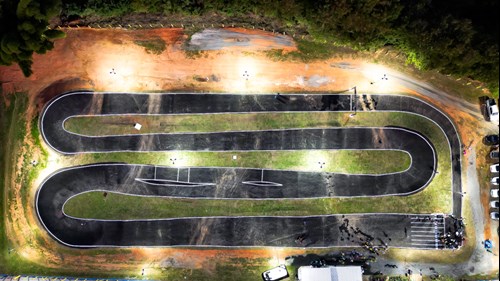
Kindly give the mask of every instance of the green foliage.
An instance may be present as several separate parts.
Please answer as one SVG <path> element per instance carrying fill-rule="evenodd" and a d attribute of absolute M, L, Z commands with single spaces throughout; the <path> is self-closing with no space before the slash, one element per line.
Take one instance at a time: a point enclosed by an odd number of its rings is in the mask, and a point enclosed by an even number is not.
<path fill-rule="evenodd" d="M 5 225 L 5 218 L 4 214 L 5 210 L 4 202 L 5 174 L 6 169 L 5 156 L 5 144 L 0 147 L 0 213 L 0 265 L 0 270 L 5 270 L 4 266 L 5 264 L 5 258 L 3 253 L 5 253 L 7 245 L 6 246 Z M 7 130 L 13 106 L 11 104 L 10 108 L 7 107 L 4 99 L 0 99 L 0 129 L 4 132 Z M 7 143 L 6 134 L 2 133 L 0 136 L 0 142 L 3 144 Z"/>
<path fill-rule="evenodd" d="M 162 39 L 159 37 L 158 37 L 146 40 L 135 40 L 134 43 L 145 48 L 147 53 L 149 53 L 159 55 L 166 49 L 166 42 Z"/>
<path fill-rule="evenodd" d="M 422 58 L 418 56 L 415 52 L 411 51 L 413 52 L 408 52 L 407 55 L 406 64 L 415 66 L 416 68 L 421 70 L 425 68 L 425 64 L 422 59 Z"/>
<path fill-rule="evenodd" d="M 388 278 L 388 281 L 410 281 L 410 278 L 406 277 L 396 276 L 392 276 Z"/>
<path fill-rule="evenodd" d="M 202 57 L 204 53 L 204 51 L 198 50 L 189 50 L 185 49 L 184 52 L 185 56 L 190 59 L 197 59 Z"/>
<path fill-rule="evenodd" d="M 339 1 L 314 1 L 314 9 L 309 18 L 314 28 L 318 29 L 319 33 L 333 35 L 340 42 L 349 44 L 356 48 L 360 48 L 364 49 L 382 47 L 386 42 L 386 38 L 394 32 L 394 24 L 403 9 L 403 5 L 398 1 L 382 1 L 378 0 L 360 1 L 341 0 Z"/>
<path fill-rule="evenodd" d="M 0 135 L 0 141 L 3 145 L 0 146 L 0 231 L 0 270 L 7 270 L 7 265 L 5 261 L 8 257 L 8 243 L 5 232 L 6 212 L 6 206 L 4 205 L 9 195 L 10 180 L 15 164 L 13 164 L 19 156 L 18 148 L 20 144 L 25 137 L 25 125 L 22 121 L 24 117 L 28 101 L 27 95 L 21 93 L 5 94 L 5 99 L 0 99 L 0 130 L 3 132 Z"/>
<path fill-rule="evenodd" d="M 57 39 L 61 39 L 66 37 L 66 34 L 63 32 L 59 30 L 50 29 L 45 31 L 44 30 L 43 34 L 45 37 L 52 40 Z"/>
<path fill-rule="evenodd" d="M 30 76 L 32 73 L 31 67 L 33 53 L 37 53 L 42 54 L 53 48 L 53 42 L 49 40 L 65 37 L 61 31 L 47 31 L 48 21 L 57 15 L 61 8 L 61 4 L 60 0 L 46 0 L 42 1 L 30 0 L 20 0 L 18 1 L 5 1 L 0 4 L 0 65 L 10 65 L 17 62 L 25 76 Z"/>
<path fill-rule="evenodd" d="M 335 53 L 337 49 L 332 43 L 327 42 L 323 42 L 304 40 L 297 40 L 297 47 L 298 51 L 294 51 L 285 53 L 280 50 L 273 50 L 267 51 L 268 57 L 278 60 L 296 60 L 306 62 L 331 58 Z"/>

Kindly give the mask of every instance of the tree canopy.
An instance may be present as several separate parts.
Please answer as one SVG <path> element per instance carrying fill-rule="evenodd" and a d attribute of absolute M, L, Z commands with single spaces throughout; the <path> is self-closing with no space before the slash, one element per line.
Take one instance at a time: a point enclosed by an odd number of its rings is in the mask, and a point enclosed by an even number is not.
<path fill-rule="evenodd" d="M 32 74 L 31 66 L 33 53 L 42 54 L 53 48 L 53 43 L 51 40 L 64 37 L 64 32 L 57 30 L 52 30 L 48 29 L 48 21 L 59 14 L 61 7 L 61 0 L 21 0 L 17 1 L 9 0 L 0 0 L 0 65 L 10 65 L 17 62 L 26 78 Z"/>

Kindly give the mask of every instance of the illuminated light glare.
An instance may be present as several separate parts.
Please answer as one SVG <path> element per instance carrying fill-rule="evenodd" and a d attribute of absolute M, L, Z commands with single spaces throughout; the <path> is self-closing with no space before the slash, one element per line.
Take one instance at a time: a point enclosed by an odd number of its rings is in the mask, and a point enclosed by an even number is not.
<path fill-rule="evenodd" d="M 329 167 L 329 163 L 333 160 L 328 158 L 328 151 L 316 150 L 312 150 L 310 151 L 306 151 L 303 159 L 302 160 L 303 165 L 302 166 L 304 170 L 311 171 L 325 171 Z"/>
<path fill-rule="evenodd" d="M 391 71 L 387 68 L 383 66 L 372 64 L 367 64 L 363 69 L 362 73 L 369 82 L 367 85 L 363 85 L 363 89 L 365 89 L 370 92 L 374 92 L 383 93 L 387 92 L 396 91 L 394 80 L 395 79 L 391 79 Z M 358 91 L 360 90 L 358 87 Z"/>
<path fill-rule="evenodd" d="M 154 266 L 155 266 L 154 262 L 149 262 L 151 263 L 144 263 L 140 266 L 138 275 L 142 277 L 149 277 L 154 276 L 158 273 L 157 272 Z"/>
<path fill-rule="evenodd" d="M 145 87 L 151 87 L 155 83 L 151 83 L 154 79 L 151 77 L 161 77 L 162 73 L 156 71 L 152 65 L 147 63 L 150 59 L 149 55 L 140 48 L 119 46 L 115 44 L 103 44 L 99 53 L 98 52 L 90 63 L 89 61 L 88 73 L 89 77 L 95 82 L 95 87 L 107 91 L 138 91 Z"/>
<path fill-rule="evenodd" d="M 282 260 L 281 261 L 280 256 L 284 256 L 282 254 L 282 249 L 273 247 L 274 248 L 270 248 L 269 251 L 268 256 L 270 256 L 268 263 L 270 267 L 274 267 L 279 266 L 279 265 L 284 263 L 284 260 Z"/>
<path fill-rule="evenodd" d="M 22 247 L 22 248 L 18 250 L 18 252 L 23 258 L 31 260 L 35 260 L 39 258 L 39 254 L 33 249 L 30 247 Z"/>
<path fill-rule="evenodd" d="M 39 186 L 42 182 L 45 179 L 51 174 L 60 169 L 64 167 L 60 160 L 60 156 L 55 152 L 49 149 L 47 149 L 48 155 L 46 166 L 44 169 L 40 170 L 39 174 L 36 180 L 35 181 L 35 186 Z M 40 162 L 39 165 L 41 164 Z"/>
<path fill-rule="evenodd" d="M 167 153 L 165 156 L 163 164 L 168 165 L 166 166 L 181 167 L 188 167 L 192 165 L 193 163 L 189 160 L 193 158 L 188 153 L 179 151 L 173 151 L 175 152 Z"/>
<path fill-rule="evenodd" d="M 239 76 L 234 79 L 234 84 L 235 89 L 239 91 L 247 91 L 252 89 L 248 88 L 258 80 L 256 78 L 258 73 L 257 68 L 257 64 L 255 60 L 249 57 L 239 57 L 236 63 L 237 68 L 235 73 Z"/>
<path fill-rule="evenodd" d="M 157 257 L 161 252 L 163 250 L 156 248 L 148 248 L 144 247 L 146 248 L 138 248 L 133 251 L 135 251 L 141 255 L 149 258 L 153 257 Z"/>
<path fill-rule="evenodd" d="M 268 88 L 273 86 L 274 82 L 269 79 L 265 74 L 265 61 L 246 56 L 242 56 L 237 58 L 234 64 L 234 68 L 229 66 L 226 70 L 228 79 L 225 86 L 227 90 L 239 92 L 265 92 Z"/>

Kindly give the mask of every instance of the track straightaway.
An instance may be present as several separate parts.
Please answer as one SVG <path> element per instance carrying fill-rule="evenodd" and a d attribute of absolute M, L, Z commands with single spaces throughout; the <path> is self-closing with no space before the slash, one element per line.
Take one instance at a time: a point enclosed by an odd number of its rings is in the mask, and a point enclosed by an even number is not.
<path fill-rule="evenodd" d="M 155 95 L 155 114 L 273 112 L 348 111 L 354 107 L 362 108 L 364 96 L 355 100 L 351 95 L 289 95 L 285 102 L 277 101 L 274 95 L 189 94 L 140 94 L 79 92 L 61 95 L 47 104 L 40 120 L 42 135 L 47 144 L 60 153 L 69 154 L 96 152 L 190 150 L 233 151 L 319 149 L 386 149 L 401 150 L 410 154 L 412 163 L 409 169 L 400 173 L 380 175 L 353 175 L 239 168 L 200 167 L 179 169 L 149 166 L 118 164 L 100 164 L 69 168 L 57 172 L 46 179 L 37 192 L 36 209 L 42 223 L 52 236 L 63 244 L 76 247 L 123 246 L 295 246 L 293 237 L 306 231 L 312 239 L 310 247 L 355 246 L 359 241 L 347 241 L 336 239 L 335 226 L 343 223 L 334 215 L 303 217 L 225 217 L 122 221 L 85 220 L 67 216 L 63 211 L 63 206 L 68 199 L 81 193 L 97 190 L 149 196 L 232 199 L 266 199 L 406 195 L 419 191 L 429 183 L 436 169 L 436 156 L 432 145 L 418 133 L 400 128 L 345 128 L 273 130 L 193 134 L 161 134 L 94 137 L 75 134 L 64 130 L 64 121 L 74 116 L 115 114 L 120 115 L 149 114 L 151 96 Z M 442 128 L 450 143 L 454 189 L 460 191 L 460 144 L 453 124 L 448 117 L 430 105 L 415 98 L 400 96 L 370 95 L 377 105 L 376 110 L 408 112 L 426 117 Z M 411 216 L 400 214 L 372 215 L 350 215 L 357 222 L 365 228 L 380 220 L 380 229 L 387 223 L 389 227 L 411 228 Z M 413 247 L 412 238 L 406 235 L 391 240 L 391 247 Z M 454 200 L 454 212 L 461 213 L 461 202 Z M 379 139 L 384 134 L 384 143 L 373 141 Z"/>

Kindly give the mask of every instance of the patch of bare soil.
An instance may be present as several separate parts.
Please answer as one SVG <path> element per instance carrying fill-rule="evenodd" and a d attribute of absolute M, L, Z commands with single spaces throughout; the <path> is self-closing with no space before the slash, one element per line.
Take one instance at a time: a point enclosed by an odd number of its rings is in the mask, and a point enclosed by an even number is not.
<path fill-rule="evenodd" d="M 294 91 L 324 91 L 350 88 L 357 81 L 363 80 L 363 76 L 360 72 L 352 71 L 353 68 L 361 68 L 362 62 L 347 58 L 310 63 L 296 62 L 283 62 L 271 60 L 267 55 L 258 51 L 264 48 L 277 48 L 293 50 L 295 47 L 277 44 L 272 33 L 255 30 L 227 29 L 244 36 L 247 32 L 251 44 L 244 46 L 234 46 L 214 51 L 202 51 L 195 59 L 188 57 L 181 48 L 185 37 L 180 29 L 153 29 L 149 30 L 95 29 L 66 30 L 67 38 L 55 42 L 55 49 L 42 56 L 35 55 L 33 67 L 34 73 L 31 78 L 24 78 L 18 66 L 0 67 L 0 75 L 5 83 L 1 84 L 4 91 L 27 91 L 34 96 L 40 95 L 40 104 L 51 98 L 56 92 L 78 89 L 93 89 L 99 91 L 169 91 L 173 90 L 196 91 L 253 92 Z M 135 44 L 133 40 L 148 38 L 148 36 L 160 37 L 167 43 L 167 50 L 160 55 L 148 54 L 144 48 Z M 351 68 L 345 69 L 331 66 L 341 62 L 349 64 Z M 316 77 L 321 77 L 321 83 L 308 83 L 309 80 L 316 81 Z M 199 77 L 215 77 L 218 79 L 199 79 Z"/>
<path fill-rule="evenodd" d="M 53 98 L 63 93 L 71 91 L 82 90 L 92 90 L 92 85 L 91 81 L 85 81 L 78 77 L 74 77 L 72 78 L 67 78 L 52 82 L 51 84 L 44 88 L 40 90 L 40 91 L 36 96 L 36 108 L 39 113 L 42 110 L 44 105 Z"/>
<path fill-rule="evenodd" d="M 262 50 L 281 49 L 286 52 L 296 49 L 294 41 L 291 37 L 279 34 L 264 34 L 259 31 L 242 29 L 240 28 L 228 28 L 226 29 L 206 29 L 192 35 L 190 41 L 186 44 L 185 48 L 191 50 L 219 50 L 237 47 L 243 47 L 252 46 L 252 50 Z"/>

